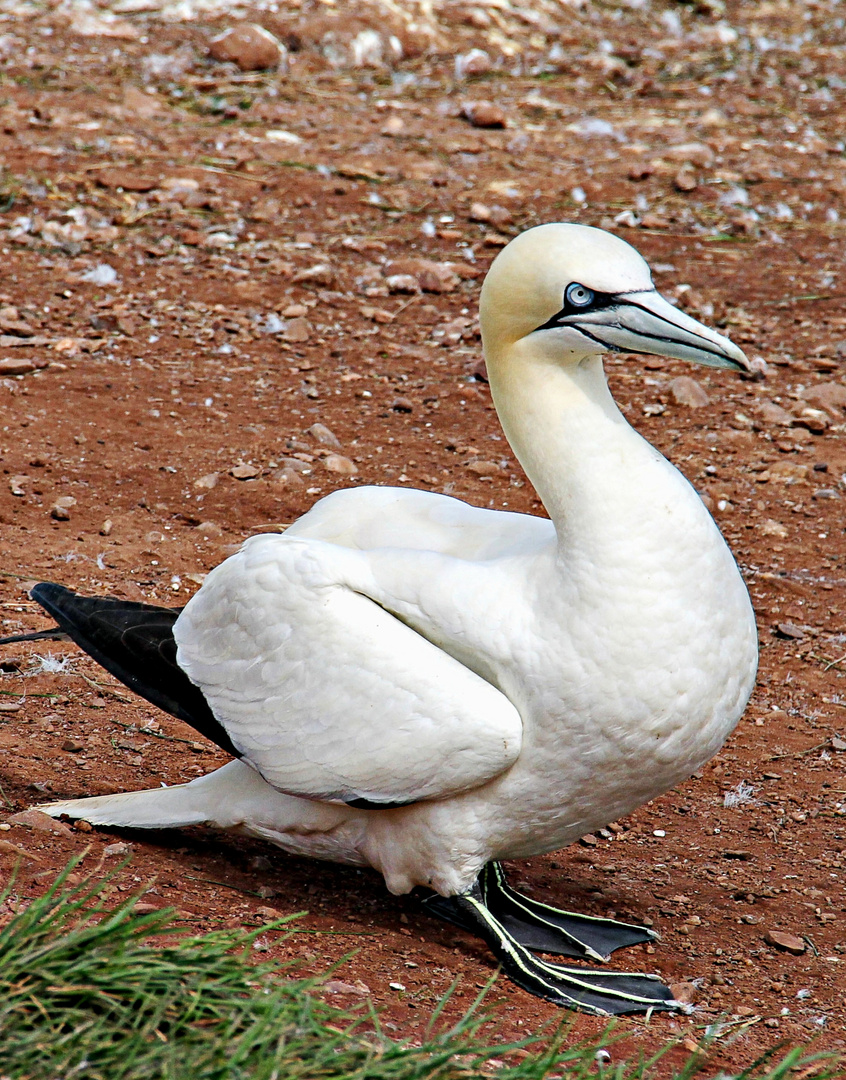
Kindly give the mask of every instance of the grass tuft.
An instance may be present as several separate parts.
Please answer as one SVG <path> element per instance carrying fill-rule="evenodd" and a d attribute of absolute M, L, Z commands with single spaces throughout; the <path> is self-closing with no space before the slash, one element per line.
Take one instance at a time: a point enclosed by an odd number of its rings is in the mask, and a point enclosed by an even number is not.
<path fill-rule="evenodd" d="M 567 1025 L 548 1036 L 505 1045 L 482 1038 L 489 1020 L 480 1009 L 481 997 L 456 1026 L 436 1032 L 442 1005 L 434 1013 L 423 1045 L 393 1041 L 381 1032 L 377 1015 L 364 1007 L 351 1012 L 332 1007 L 317 997 L 320 979 L 291 977 L 291 971 L 274 963 L 254 963 L 253 942 L 270 929 L 283 929 L 289 918 L 252 930 L 225 930 L 194 937 L 172 925 L 173 908 L 139 915 L 136 896 L 111 909 L 103 891 L 111 876 L 70 883 L 73 861 L 38 900 L 15 903 L 13 882 L 0 898 L 14 913 L 0 932 L 0 1080 L 300 1080 L 461 1080 L 494 1075 L 502 1080 L 589 1080 L 642 1080 L 654 1074 L 663 1050 L 646 1062 L 603 1064 L 596 1052 L 613 1045 L 611 1029 L 598 1041 L 566 1046 Z M 843 1073 L 798 1049 L 775 1060 L 775 1054 L 741 1074 L 743 1080 L 783 1080 L 796 1075 L 818 1079 Z M 699 1071 L 693 1057 L 675 1076 L 685 1080 Z"/>

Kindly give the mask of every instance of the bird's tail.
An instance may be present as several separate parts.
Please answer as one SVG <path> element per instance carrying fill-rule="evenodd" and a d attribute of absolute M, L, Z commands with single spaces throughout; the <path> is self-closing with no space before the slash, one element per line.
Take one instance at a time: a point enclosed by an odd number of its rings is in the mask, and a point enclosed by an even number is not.
<path fill-rule="evenodd" d="M 267 802 L 296 801 L 275 791 L 250 767 L 239 761 L 232 761 L 213 772 L 185 784 L 117 794 L 61 801 L 39 805 L 35 808 L 53 817 L 67 816 L 73 819 L 84 819 L 92 824 L 142 829 L 167 828 L 201 824 L 208 824 L 223 828 L 234 828 L 267 809 Z"/>

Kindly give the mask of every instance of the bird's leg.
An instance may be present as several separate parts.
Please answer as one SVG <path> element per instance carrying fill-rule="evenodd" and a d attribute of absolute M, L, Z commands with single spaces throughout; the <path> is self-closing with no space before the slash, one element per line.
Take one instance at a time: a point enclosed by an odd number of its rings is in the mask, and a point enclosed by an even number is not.
<path fill-rule="evenodd" d="M 535 995 L 567 1007 L 580 1008 L 589 1012 L 611 1015 L 655 1009 L 682 1009 L 672 998 L 670 990 L 657 976 L 569 967 L 540 960 L 530 949 L 578 958 L 605 959 L 615 948 L 651 940 L 655 936 L 646 928 L 564 912 L 520 895 L 507 885 L 500 865 L 491 862 L 483 869 L 469 894 L 445 898 L 433 895 L 424 901 L 428 909 L 485 940 L 511 980 Z"/>
<path fill-rule="evenodd" d="M 518 893 L 509 886 L 499 862 L 490 862 L 482 869 L 470 895 L 475 896 L 513 939 L 524 948 L 568 957 L 604 961 L 617 949 L 654 940 L 658 936 L 646 927 L 561 910 Z M 468 923 L 466 913 L 455 908 L 453 899 L 434 896 L 426 899 L 426 908 L 472 932 L 476 932 L 475 926 Z"/>

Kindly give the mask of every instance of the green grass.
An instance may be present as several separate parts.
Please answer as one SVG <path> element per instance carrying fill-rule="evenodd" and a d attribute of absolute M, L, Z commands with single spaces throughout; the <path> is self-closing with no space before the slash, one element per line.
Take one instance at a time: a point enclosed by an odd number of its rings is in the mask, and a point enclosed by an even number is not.
<path fill-rule="evenodd" d="M 272 963 L 253 964 L 253 945 L 258 935 L 285 928 L 286 919 L 254 930 L 219 931 L 196 937 L 172 927 L 172 909 L 138 915 L 135 896 L 110 910 L 103 888 L 109 879 L 69 884 L 73 862 L 41 897 L 27 904 L 18 900 L 16 913 L 0 932 L 0 1080 L 350 1080 L 456 1080 L 495 1075 L 503 1080 L 585 1080 L 599 1076 L 596 1049 L 614 1042 L 610 1029 L 600 1041 L 568 1045 L 567 1025 L 545 1037 L 503 1046 L 477 1004 L 456 1026 L 439 1031 L 441 1005 L 431 1019 L 427 1039 L 419 1046 L 387 1038 L 371 1009 L 345 1012 L 327 1005 L 316 993 L 320 980 L 293 978 L 291 970 Z M 843 1075 L 833 1066 L 797 1050 L 741 1074 L 745 1079 L 778 1080 L 800 1073 L 816 1077 Z M 603 1080 L 639 1080 L 654 1075 L 662 1050 L 648 1062 L 609 1064 L 600 1071 Z M 675 1077 L 686 1080 L 699 1072 L 693 1057 Z M 15 906 L 14 886 L 10 883 L 1 899 Z"/>

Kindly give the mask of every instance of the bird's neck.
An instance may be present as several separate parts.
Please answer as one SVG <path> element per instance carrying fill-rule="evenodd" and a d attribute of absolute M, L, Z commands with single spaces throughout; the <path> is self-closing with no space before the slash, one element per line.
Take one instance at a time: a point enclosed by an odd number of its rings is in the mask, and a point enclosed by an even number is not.
<path fill-rule="evenodd" d="M 491 388 L 505 434 L 557 529 L 559 548 L 571 558 L 581 552 L 593 567 L 606 546 L 625 544 L 649 517 L 653 534 L 660 529 L 661 509 L 690 499 L 693 494 L 683 477 L 628 424 L 610 395 L 600 357 L 589 357 L 565 367 L 520 352 L 519 346 L 511 350 L 505 363 L 489 362 Z"/>

